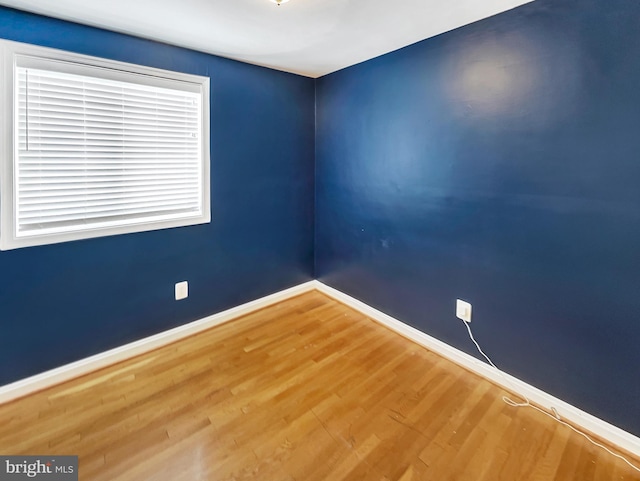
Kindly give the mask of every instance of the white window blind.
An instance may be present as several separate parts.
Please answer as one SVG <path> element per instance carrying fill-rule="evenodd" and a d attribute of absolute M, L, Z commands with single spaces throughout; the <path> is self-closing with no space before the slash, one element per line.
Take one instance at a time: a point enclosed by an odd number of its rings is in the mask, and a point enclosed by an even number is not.
<path fill-rule="evenodd" d="M 47 243 L 58 234 L 77 234 L 63 240 L 208 222 L 209 212 L 205 205 L 209 198 L 205 178 L 204 147 L 203 136 L 209 134 L 203 123 L 203 92 L 200 87 L 173 79 L 165 79 L 96 66 L 78 65 L 44 59 L 16 61 L 14 73 L 13 236 L 18 243 L 21 238 L 46 238 L 29 244 Z M 121 229 L 127 226 L 139 226 L 133 230 Z"/>

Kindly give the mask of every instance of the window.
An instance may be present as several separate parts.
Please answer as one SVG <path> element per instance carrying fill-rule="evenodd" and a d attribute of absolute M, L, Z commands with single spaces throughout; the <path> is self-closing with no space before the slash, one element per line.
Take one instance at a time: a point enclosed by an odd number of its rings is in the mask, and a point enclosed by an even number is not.
<path fill-rule="evenodd" d="M 210 222 L 209 191 L 209 82 L 208 78 L 111 61 L 16 43 L 2 41 L 4 110 L 2 114 L 5 146 L 0 161 L 0 246 L 2 250 L 94 237 L 198 224 Z"/>

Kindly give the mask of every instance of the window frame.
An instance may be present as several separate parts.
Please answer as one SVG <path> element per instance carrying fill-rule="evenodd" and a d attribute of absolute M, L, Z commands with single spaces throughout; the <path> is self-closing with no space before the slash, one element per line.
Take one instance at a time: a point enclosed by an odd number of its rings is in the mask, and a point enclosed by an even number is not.
<path fill-rule="evenodd" d="M 210 188 L 210 78 L 206 77 L 133 64 L 0 39 L 0 93 L 4 109 L 0 114 L 0 138 L 4 144 L 0 151 L 0 251 L 107 236 L 141 232 L 211 223 Z M 15 197 L 17 177 L 15 171 L 18 152 L 17 130 L 15 124 L 18 114 L 16 87 L 16 68 L 28 64 L 36 64 L 41 60 L 58 62 L 63 72 L 68 67 L 67 73 L 95 72 L 97 67 L 106 79 L 119 80 L 135 77 L 144 85 L 161 87 L 200 93 L 202 101 L 200 113 L 201 136 L 199 140 L 201 156 L 201 212 L 196 215 L 167 220 L 148 220 L 116 226 L 89 226 L 84 229 L 75 228 L 67 232 L 22 236 L 17 234 L 17 201 Z M 177 84 L 185 88 L 177 89 Z"/>

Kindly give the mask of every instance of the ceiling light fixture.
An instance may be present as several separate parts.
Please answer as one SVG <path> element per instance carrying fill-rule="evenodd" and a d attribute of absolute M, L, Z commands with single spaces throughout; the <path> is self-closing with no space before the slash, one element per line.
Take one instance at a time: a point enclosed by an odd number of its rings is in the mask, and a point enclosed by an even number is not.
<path fill-rule="evenodd" d="M 271 0 L 272 2 L 277 4 L 279 6 L 284 3 L 286 3 L 290 0 Z"/>

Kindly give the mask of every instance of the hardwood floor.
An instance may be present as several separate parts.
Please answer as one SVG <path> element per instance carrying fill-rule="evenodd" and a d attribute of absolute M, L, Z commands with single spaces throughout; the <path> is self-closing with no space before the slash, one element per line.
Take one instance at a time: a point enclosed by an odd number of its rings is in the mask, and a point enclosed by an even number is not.
<path fill-rule="evenodd" d="M 315 291 L 273 306 L 150 353 L 0 407 L 0 454 L 79 454 L 80 480 L 293 480 L 488 481 L 505 480 L 640 480 L 640 474 L 568 429 L 532 409 L 508 407 L 500 398 L 506 392 Z"/>

